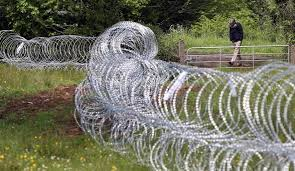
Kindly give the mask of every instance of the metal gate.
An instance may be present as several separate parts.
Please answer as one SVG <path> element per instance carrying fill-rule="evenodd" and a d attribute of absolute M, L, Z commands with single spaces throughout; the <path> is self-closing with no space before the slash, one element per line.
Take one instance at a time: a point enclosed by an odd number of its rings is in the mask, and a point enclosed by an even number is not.
<path fill-rule="evenodd" d="M 242 68 L 254 68 L 263 65 L 267 63 L 278 61 L 285 62 L 290 62 L 290 45 L 257 45 L 255 46 L 240 46 L 241 54 L 241 58 Z M 185 64 L 192 65 L 200 67 L 208 67 L 233 68 L 227 63 L 231 60 L 235 46 L 214 46 L 216 47 L 210 46 L 212 47 L 192 47 L 186 50 L 185 59 Z M 239 67 L 234 66 L 238 69 Z"/>

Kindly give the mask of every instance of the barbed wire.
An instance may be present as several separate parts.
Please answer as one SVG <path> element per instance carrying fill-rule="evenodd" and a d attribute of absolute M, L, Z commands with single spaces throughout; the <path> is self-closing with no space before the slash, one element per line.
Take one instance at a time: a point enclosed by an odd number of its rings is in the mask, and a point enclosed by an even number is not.
<path fill-rule="evenodd" d="M 155 36 L 150 29 L 134 22 L 120 22 L 107 30 L 95 41 L 91 53 L 91 58 L 88 65 L 88 76 L 79 86 L 76 91 L 75 102 L 77 111 L 75 116 L 81 128 L 96 140 L 121 152 L 133 150 L 139 161 L 151 165 L 154 170 L 260 170 L 291 170 L 295 168 L 294 117 L 295 67 L 285 63 L 277 63 L 263 66 L 250 73 L 227 73 L 210 69 L 192 68 L 173 63 L 169 63 L 154 59 L 158 50 Z"/>
<path fill-rule="evenodd" d="M 246 74 L 236 73 L 227 73 L 211 69 L 193 68 L 154 59 L 158 51 L 158 47 L 154 33 L 148 28 L 133 22 L 121 22 L 107 29 L 99 38 L 75 36 L 58 36 L 46 38 L 40 37 L 28 40 L 11 31 L 0 31 L 0 55 L 3 61 L 24 68 L 63 68 L 69 66 L 82 69 L 87 64 L 87 78 L 77 87 L 75 99 L 76 111 L 75 116 L 81 128 L 96 140 L 121 152 L 133 151 L 140 162 L 151 165 L 154 170 L 255 170 L 293 170 L 295 166 L 295 130 L 293 113 L 295 104 L 294 98 L 295 88 L 294 82 L 295 72 L 295 67 L 285 63 L 275 63 L 266 65 Z"/>
<path fill-rule="evenodd" d="M 66 35 L 50 37 L 38 37 L 28 40 L 13 32 L 9 30 L 2 30 L 0 33 L 0 53 L 1 61 L 13 65 L 15 65 L 19 68 L 62 68 L 70 66 L 74 68 L 84 68 L 90 57 L 90 51 L 93 44 L 96 38 L 94 37 L 86 37 L 70 35 Z"/>

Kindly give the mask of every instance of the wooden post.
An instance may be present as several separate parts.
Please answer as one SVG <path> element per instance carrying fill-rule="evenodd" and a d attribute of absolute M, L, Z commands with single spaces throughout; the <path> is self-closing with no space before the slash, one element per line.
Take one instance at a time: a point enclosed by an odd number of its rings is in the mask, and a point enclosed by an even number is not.
<path fill-rule="evenodd" d="M 289 59 L 291 64 L 295 64 L 295 44 L 291 44 L 290 46 L 289 44 Z"/>
<path fill-rule="evenodd" d="M 186 62 L 185 46 L 185 44 L 183 40 L 180 40 L 178 43 L 178 56 L 181 64 L 185 64 Z"/>

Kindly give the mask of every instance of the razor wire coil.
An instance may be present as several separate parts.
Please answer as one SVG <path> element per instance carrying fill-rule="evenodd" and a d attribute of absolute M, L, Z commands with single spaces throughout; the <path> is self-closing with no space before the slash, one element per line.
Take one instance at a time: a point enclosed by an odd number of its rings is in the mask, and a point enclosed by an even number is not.
<path fill-rule="evenodd" d="M 226 73 L 210 69 L 192 68 L 153 59 L 157 53 L 157 45 L 155 36 L 150 29 L 134 22 L 120 22 L 104 32 L 94 43 L 88 67 L 88 76 L 77 89 L 75 100 L 77 113 L 76 117 L 82 129 L 98 141 L 113 147 L 119 151 L 133 150 L 139 160 L 144 163 L 148 163 L 156 170 L 247 170 L 251 169 L 266 170 L 294 170 L 295 153 L 294 134 L 295 129 L 293 113 L 295 87 L 294 83 L 295 67 L 284 63 L 278 63 L 267 65 L 247 74 L 233 73 Z"/>
<path fill-rule="evenodd" d="M 90 50 L 96 38 L 94 37 L 86 37 L 70 35 L 66 35 L 49 37 L 38 37 L 28 40 L 13 32 L 9 30 L 0 31 L 0 53 L 1 61 L 5 62 L 9 64 L 15 65 L 20 68 L 61 68 L 71 66 L 78 68 L 83 68 L 88 61 L 90 57 Z"/>
<path fill-rule="evenodd" d="M 139 161 L 150 165 L 156 170 L 295 170 L 295 130 L 294 121 L 295 67 L 285 63 L 275 63 L 266 65 L 246 74 L 236 73 L 227 73 L 210 69 L 194 68 L 166 62 L 155 59 L 158 49 L 155 36 L 151 29 L 134 22 L 119 22 L 107 30 L 97 38 L 91 37 L 71 36 L 39 37 L 28 40 L 11 31 L 0 31 L 0 52 L 1 60 L 19 67 L 32 68 L 60 68 L 70 65 L 77 67 L 83 67 L 87 64 L 87 77 L 78 87 L 75 94 L 76 118 L 81 128 L 96 140 L 121 152 L 133 151 Z"/>

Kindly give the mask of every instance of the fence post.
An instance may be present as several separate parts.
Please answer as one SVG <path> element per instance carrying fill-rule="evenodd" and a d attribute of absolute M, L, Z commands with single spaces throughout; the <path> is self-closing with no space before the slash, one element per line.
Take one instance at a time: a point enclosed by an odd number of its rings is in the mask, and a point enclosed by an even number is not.
<path fill-rule="evenodd" d="M 180 60 L 181 65 L 182 64 L 185 64 L 186 60 L 185 48 L 185 44 L 183 40 L 180 40 L 178 43 L 178 56 Z"/>
<path fill-rule="evenodd" d="M 291 59 L 289 59 L 291 64 L 295 64 L 295 44 L 290 44 L 289 47 L 289 58 Z"/>

